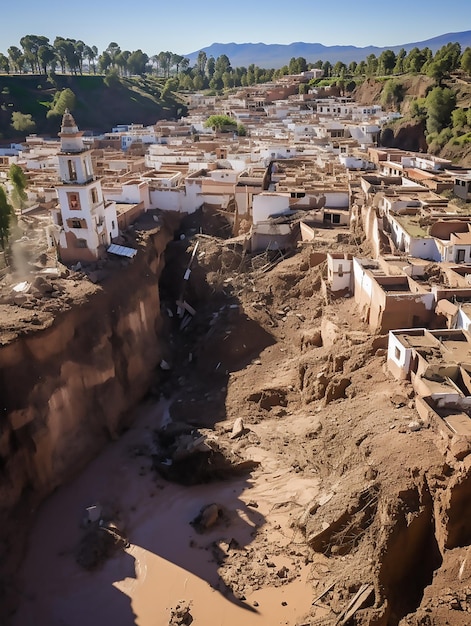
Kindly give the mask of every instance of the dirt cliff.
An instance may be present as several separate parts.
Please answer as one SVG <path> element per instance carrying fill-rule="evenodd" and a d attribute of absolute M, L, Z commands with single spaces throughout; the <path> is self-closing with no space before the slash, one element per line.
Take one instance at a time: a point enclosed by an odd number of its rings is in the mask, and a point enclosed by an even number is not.
<path fill-rule="evenodd" d="M 0 383 L 3 415 L 0 433 L 0 515 L 3 539 L 14 522 L 18 530 L 27 515 L 40 501 L 92 459 L 106 442 L 117 437 L 128 424 L 127 413 L 145 394 L 164 350 L 158 281 L 164 264 L 163 254 L 168 241 L 173 238 L 173 224 L 157 224 L 151 218 L 136 228 L 137 255 L 133 261 L 113 260 L 102 283 L 94 285 L 85 274 L 76 273 L 53 281 L 53 291 L 21 297 L 20 305 L 5 298 L 1 307 L 2 344 L 0 348 Z M 71 307 L 67 294 L 70 281 L 74 284 L 76 299 Z M 5 541 L 0 547 L 3 563 L 12 554 Z M 47 310 L 54 303 L 54 314 Z"/>

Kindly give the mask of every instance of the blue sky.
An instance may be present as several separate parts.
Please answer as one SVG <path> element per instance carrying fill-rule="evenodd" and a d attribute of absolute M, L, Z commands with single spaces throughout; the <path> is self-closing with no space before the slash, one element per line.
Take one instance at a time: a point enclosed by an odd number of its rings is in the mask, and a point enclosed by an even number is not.
<path fill-rule="evenodd" d="M 278 0 L 240 0 L 232 3 L 219 0 L 178 0 L 174 3 L 163 0 L 82 0 L 78 2 L 67 2 L 63 0 L 21 0 L 17 2 L 4 2 L 0 12 L 0 51 L 5 53 L 10 45 L 19 45 L 20 38 L 27 34 L 45 35 L 53 41 L 56 35 L 83 40 L 87 45 L 96 45 L 101 52 L 113 40 L 122 48 L 132 51 L 139 48 L 151 56 L 165 49 L 180 54 L 190 53 L 215 42 L 258 43 L 256 42 L 286 44 L 299 41 L 328 45 L 389 46 L 424 40 L 441 34 L 471 30 L 471 0 L 404 0 L 365 2 L 350 0 L 293 0 L 289 2 Z"/>

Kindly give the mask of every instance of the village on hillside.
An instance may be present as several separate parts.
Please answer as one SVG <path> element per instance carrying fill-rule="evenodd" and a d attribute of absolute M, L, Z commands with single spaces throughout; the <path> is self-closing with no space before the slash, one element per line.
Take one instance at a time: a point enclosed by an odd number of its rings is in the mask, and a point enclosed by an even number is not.
<path fill-rule="evenodd" d="M 234 266 L 216 278 L 223 287 L 247 287 L 255 319 L 266 319 L 276 341 L 244 319 L 244 332 L 266 351 L 261 378 L 269 391 L 259 393 L 249 375 L 225 365 L 225 349 L 236 359 L 250 350 L 229 324 L 216 343 L 213 327 L 239 312 L 239 304 L 220 301 L 205 332 L 201 360 L 211 364 L 212 376 L 225 376 L 221 392 L 206 387 L 204 395 L 179 379 L 182 414 L 192 400 L 195 413 L 210 414 L 220 395 L 228 394 L 226 419 L 236 421 L 240 403 L 230 404 L 229 378 L 247 401 L 243 411 L 255 417 L 230 435 L 219 430 L 236 445 L 243 434 L 254 438 L 265 429 L 287 439 L 283 426 L 263 425 L 262 413 L 276 424 L 287 415 L 286 406 L 321 401 L 326 404 L 347 398 L 364 410 L 357 397 L 375 375 L 383 375 L 405 392 L 392 398 L 382 377 L 376 383 L 385 404 L 403 409 L 408 420 L 400 425 L 373 404 L 364 413 L 388 435 L 433 433 L 436 456 L 450 464 L 468 459 L 471 449 L 471 171 L 441 157 L 378 145 L 383 124 L 400 115 L 321 89 L 300 90 L 298 86 L 316 76 L 314 70 L 265 85 L 247 87 L 224 97 L 195 93 L 188 96 L 188 115 L 177 121 L 160 121 L 148 128 L 130 121 L 96 137 L 79 126 L 73 111 L 65 111 L 56 140 L 31 135 L 22 143 L 0 148 L 0 182 L 9 188 L 8 172 L 14 163 L 27 175 L 27 198 L 17 216 L 21 236 L 13 239 L 0 275 L 0 324 L 3 344 L 50 326 L 49 317 L 72 309 L 85 295 L 98 293 L 112 276 L 120 276 L 124 301 L 133 286 L 125 284 L 127 274 L 145 253 L 139 224 L 157 228 L 173 215 L 185 216 L 195 228 L 176 228 L 175 242 L 187 248 L 188 265 L 178 269 L 187 283 L 194 266 L 227 256 Z M 324 556 L 347 555 L 359 545 L 375 517 L 378 498 L 372 459 L 388 447 L 371 445 L 357 464 L 366 434 L 345 443 L 354 450 L 348 471 L 364 471 L 354 508 L 339 487 L 305 517 L 327 510 L 321 523 L 304 522 L 309 544 Z M 438 564 L 420 565 L 430 537 L 428 528 L 411 561 L 424 578 L 420 593 L 407 592 L 409 561 L 401 562 L 403 582 L 376 583 L 377 614 L 385 593 L 393 625 L 418 606 Z M 345 624 L 372 597 L 373 585 L 351 589 L 350 604 L 320 577 L 316 591 L 346 610 L 332 624 Z M 197 314 L 197 304 L 183 294 L 171 303 L 162 297 L 163 316 L 176 322 L 178 340 Z M 296 352 L 317 347 L 324 357 L 288 365 L 282 361 L 289 342 L 279 327 L 291 325 L 302 338 Z M 306 416 L 306 435 L 293 462 L 293 475 L 312 471 L 302 454 L 321 431 L 312 429 L 322 410 Z M 284 302 L 277 301 L 277 266 L 288 266 L 286 294 L 295 282 L 300 294 Z M 339 521 L 362 514 L 362 522 L 347 529 L 354 534 L 350 548 L 344 537 L 334 546 Z M 276 278 L 261 291 L 241 269 L 248 258 L 262 283 L 272 270 Z M 343 409 L 336 407 L 321 428 L 336 430 L 331 439 L 345 436 L 337 422 Z M 233 604 L 242 603 L 258 588 L 252 579 L 231 596 Z M 292 572 L 311 563 L 300 547 L 293 557 Z M 306 319 L 322 319 L 320 300 L 334 317 L 309 329 Z M 20 432 L 32 417 L 18 409 L 12 429 Z M 172 360 L 165 353 L 160 361 L 159 382 L 172 368 Z M 65 413 L 68 402 L 54 392 L 51 403 Z M 196 215 L 204 215 L 217 229 L 205 231 Z M 190 348 L 185 355 L 185 368 L 194 367 L 196 356 Z M 289 576 L 277 561 L 277 585 Z M 262 363 L 251 354 L 246 366 L 255 371 Z M 33 457 L 42 432 L 31 434 Z M 307 285 L 303 275 L 316 272 L 316 284 Z M 384 358 L 383 371 L 366 357 Z M 368 378 L 355 380 L 362 367 L 369 367 Z M 104 368 L 100 375 L 107 384 L 114 377 Z M 242 549 L 233 558 L 245 569 Z M 230 540 L 220 561 L 231 558 Z M 449 549 L 466 545 L 459 537 Z M 416 447 L 425 458 L 431 448 Z M 291 382 L 295 370 L 300 389 Z M 81 332 L 68 330 L 75 339 Z"/>
<path fill-rule="evenodd" d="M 199 209 L 215 211 L 227 220 L 227 245 L 239 246 L 248 253 L 280 256 L 300 245 L 316 247 L 316 242 L 331 228 L 367 239 L 371 249 L 371 259 L 341 252 L 342 235 L 325 251 L 328 267 L 325 287 L 332 296 L 351 296 L 373 333 L 391 332 L 388 362 L 395 377 L 420 379 L 417 392 L 434 400 L 423 410 L 445 411 L 448 434 L 471 435 L 471 424 L 461 416 L 467 414 L 471 388 L 467 365 L 470 346 L 471 305 L 471 172 L 436 156 L 377 146 L 382 124 L 398 114 L 385 113 L 379 105 L 359 105 L 350 98 L 317 93 L 316 88 L 299 95 L 299 85 L 311 79 L 313 70 L 298 76 L 287 76 L 277 84 L 246 88 L 227 97 L 190 95 L 188 116 L 176 122 L 162 121 L 150 127 L 126 123 L 101 136 L 88 136 L 78 129 L 71 112 L 64 113 L 58 141 L 29 135 L 24 143 L 0 149 L 0 176 L 8 186 L 7 172 L 14 162 L 26 173 L 28 201 L 20 217 L 26 228 L 23 236 L 12 245 L 19 257 L 35 262 L 42 255 L 40 274 L 51 276 L 59 262 L 79 270 L 98 282 L 110 255 L 132 258 L 136 251 L 126 245 L 126 231 L 142 214 L 152 210 L 191 213 Z M 9 279 L 2 289 L 4 302 L 27 307 L 31 281 Z M 207 127 L 208 117 L 225 120 L 226 126 Z M 460 347 L 459 358 L 446 347 L 450 340 Z M 426 358 L 433 346 L 434 361 Z M 450 405 L 457 413 L 450 418 Z"/>

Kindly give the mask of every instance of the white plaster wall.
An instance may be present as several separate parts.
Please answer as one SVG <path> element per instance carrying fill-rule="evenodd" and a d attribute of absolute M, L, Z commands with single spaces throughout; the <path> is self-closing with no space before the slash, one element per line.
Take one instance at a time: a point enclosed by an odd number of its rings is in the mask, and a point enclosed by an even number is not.
<path fill-rule="evenodd" d="M 413 239 L 409 238 L 409 244 L 407 248 L 409 255 L 419 258 L 432 260 L 437 262 L 441 261 L 441 256 L 434 238 L 427 238 Z"/>
<path fill-rule="evenodd" d="M 460 308 L 459 308 L 456 321 L 456 325 L 455 327 L 459 329 L 470 330 L 471 326 L 471 318 Z"/>
<path fill-rule="evenodd" d="M 404 347 L 400 341 L 395 335 L 393 331 L 390 331 L 388 341 L 388 354 L 387 358 L 388 362 L 391 361 L 406 374 L 409 372 L 412 353 L 411 349 Z M 399 356 L 396 355 L 398 351 Z"/>
<path fill-rule="evenodd" d="M 289 211 L 289 199 L 287 195 L 275 194 L 262 194 L 264 193 L 253 196 L 253 206 L 252 210 L 253 218 L 253 222 L 256 223 L 267 220 L 269 216 L 283 213 Z"/>

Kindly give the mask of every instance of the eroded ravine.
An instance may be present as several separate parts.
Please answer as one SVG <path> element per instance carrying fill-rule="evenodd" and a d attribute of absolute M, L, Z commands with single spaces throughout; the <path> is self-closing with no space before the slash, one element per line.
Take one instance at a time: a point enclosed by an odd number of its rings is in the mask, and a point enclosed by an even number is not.
<path fill-rule="evenodd" d="M 163 358 L 169 367 L 154 369 L 148 381 L 152 396 L 126 424 L 131 429 L 102 453 L 75 482 L 58 490 L 40 509 L 17 589 L 20 607 L 14 626 L 30 623 L 39 614 L 44 623 L 184 624 L 189 612 L 196 624 L 338 624 L 365 584 L 372 586 L 348 623 L 383 626 L 467 624 L 470 530 L 467 513 L 470 487 L 468 459 L 452 459 L 437 444 L 437 435 L 427 426 L 408 428 L 417 419 L 410 384 L 392 381 L 385 368 L 386 337 L 372 337 L 350 301 L 327 302 L 321 293 L 322 259 L 303 250 L 264 273 L 242 266 L 241 254 L 210 237 L 201 238 L 188 286 L 182 282 L 200 227 L 195 216 L 183 225 L 178 237 L 167 246 L 165 271 L 160 282 L 161 346 L 156 364 Z M 167 398 L 166 432 L 193 433 L 189 440 L 214 439 L 238 458 L 260 464 L 250 473 L 190 487 L 167 482 L 155 472 L 158 450 L 162 405 L 157 402 L 159 395 Z M 118 511 L 130 544 L 92 572 L 80 570 L 74 559 L 85 507 L 99 501 Z M 204 506 L 216 503 L 222 513 L 214 526 L 199 534 L 190 523 Z M 185 328 L 174 309 L 182 295 L 196 313 Z M 231 432 L 238 418 L 244 423 L 240 434 L 233 438 Z M 51 562 L 50 576 L 43 577 L 44 562 Z M 119 367 L 128 368 L 125 357 Z"/>

